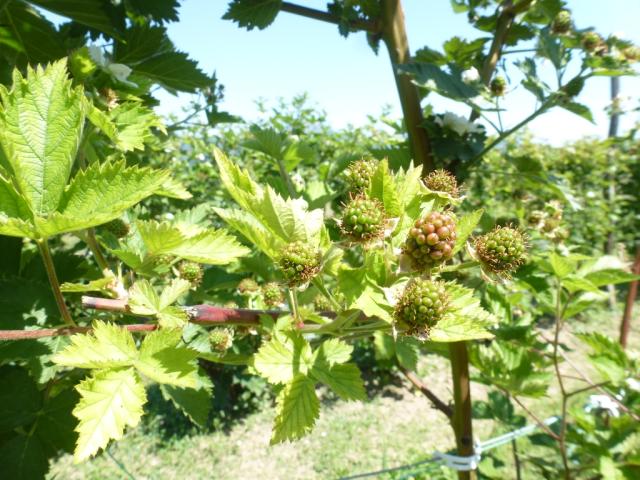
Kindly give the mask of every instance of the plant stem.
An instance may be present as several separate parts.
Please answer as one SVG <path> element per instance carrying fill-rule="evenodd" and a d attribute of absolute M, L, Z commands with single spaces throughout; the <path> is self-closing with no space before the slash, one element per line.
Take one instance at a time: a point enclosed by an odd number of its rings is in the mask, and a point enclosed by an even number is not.
<path fill-rule="evenodd" d="M 620 343 L 623 348 L 626 348 L 630 329 L 633 309 L 638 290 L 638 280 L 633 280 L 629 286 L 624 312 L 620 326 Z M 637 275 L 640 274 L 640 244 L 638 244 L 636 248 L 636 253 L 634 263 L 632 268 L 632 272 Z"/>
<path fill-rule="evenodd" d="M 342 309 L 341 305 L 336 301 L 332 294 L 328 291 L 323 282 L 321 278 L 315 277 L 312 281 L 312 283 L 320 292 L 331 304 L 337 313 Z"/>
<path fill-rule="evenodd" d="M 88 246 L 95 258 L 96 262 L 103 273 L 111 271 L 108 263 L 102 252 L 98 243 L 95 235 L 95 231 L 92 227 L 86 230 L 86 235 L 85 240 Z"/>
<path fill-rule="evenodd" d="M 442 412 L 450 419 L 453 417 L 453 409 L 443 401 L 433 392 L 426 385 L 415 373 L 410 371 L 398 363 L 398 368 L 413 385 L 424 395 L 430 400 L 434 407 Z"/>
<path fill-rule="evenodd" d="M 288 304 L 295 323 L 297 325 L 302 321 L 299 317 L 297 293 L 296 292 L 295 287 L 287 289 L 288 296 L 287 301 L 288 299 Z"/>
<path fill-rule="evenodd" d="M 470 456 L 474 454 L 472 422 L 472 407 L 470 387 L 469 364 L 467 346 L 465 342 L 454 342 L 449 344 L 451 366 L 454 395 L 454 410 L 452 420 L 452 426 L 455 433 L 458 456 Z M 458 471 L 458 480 L 471 480 L 476 477 L 474 472 L 468 471 Z"/>
<path fill-rule="evenodd" d="M 63 321 L 68 325 L 72 326 L 76 326 L 76 324 L 72 318 L 68 309 L 61 291 L 59 283 L 47 241 L 47 239 L 42 239 L 37 241 L 37 244 L 42 258 L 54 296 Z"/>
<path fill-rule="evenodd" d="M 403 114 L 405 127 L 408 133 L 410 149 L 415 163 L 423 166 L 423 175 L 433 170 L 435 166 L 430 140 L 426 131 L 422 126 L 424 120 L 420 100 L 418 89 L 412 82 L 409 76 L 398 74 L 396 66 L 408 63 L 411 59 L 402 5 L 400 0 L 381 0 L 382 37 L 388 51 L 392 66 Z"/>
<path fill-rule="evenodd" d="M 568 398 L 562 375 L 560 371 L 558 351 L 559 349 L 559 339 L 563 321 L 562 292 L 561 284 L 557 280 L 555 315 L 555 329 L 553 345 L 553 361 L 557 379 L 560 388 L 562 399 L 560 432 L 558 436 L 558 442 L 563 464 L 565 480 L 570 480 L 571 476 L 566 446 L 566 438 L 567 418 L 566 420 Z"/>
<path fill-rule="evenodd" d="M 558 441 L 560 437 L 552 431 L 552 430 L 519 399 L 515 396 L 510 397 L 534 420 L 541 429 L 555 440 Z"/>
<path fill-rule="evenodd" d="M 308 18 L 322 21 L 334 24 L 341 24 L 341 18 L 328 12 L 315 9 L 285 1 L 282 1 L 280 8 L 281 11 L 294 14 Z M 372 32 L 376 32 L 378 28 L 375 22 L 359 20 L 349 22 L 349 26 L 354 29 Z"/>
<path fill-rule="evenodd" d="M 296 198 L 297 194 L 292 181 L 287 171 L 281 158 L 276 159 L 280 175 L 284 182 L 288 191 L 290 198 Z"/>
<path fill-rule="evenodd" d="M 521 464 L 519 454 L 518 452 L 516 439 L 513 439 L 511 442 L 516 472 L 516 480 L 520 480 L 522 479 L 521 468 Z"/>

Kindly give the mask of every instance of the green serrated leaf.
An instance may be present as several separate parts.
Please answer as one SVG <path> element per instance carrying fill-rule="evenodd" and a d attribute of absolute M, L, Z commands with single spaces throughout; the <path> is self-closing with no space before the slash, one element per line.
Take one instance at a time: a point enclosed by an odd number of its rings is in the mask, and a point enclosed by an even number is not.
<path fill-rule="evenodd" d="M 79 435 L 74 455 L 75 461 L 80 462 L 89 458 L 105 447 L 111 439 L 118 440 L 122 437 L 126 426 L 134 427 L 138 424 L 143 413 L 143 407 L 147 399 L 144 387 L 133 367 L 113 370 L 99 370 L 76 386 L 81 398 L 73 412 L 75 417 L 79 420 L 77 431 Z"/>
<path fill-rule="evenodd" d="M 103 131 L 116 145 L 119 149 L 125 152 L 137 150 L 144 150 L 146 142 L 154 136 L 154 128 L 166 133 L 164 125 L 159 117 L 154 113 L 152 109 L 137 102 L 124 102 L 109 112 L 109 120 L 116 130 L 114 131 L 110 129 L 104 130 L 101 125 L 98 125 Z"/>
<path fill-rule="evenodd" d="M 30 424 L 35 420 L 42 404 L 41 395 L 34 380 L 29 375 L 28 371 L 18 366 L 5 366 L 0 367 L 0 404 L 3 412 L 0 418 L 0 432 L 7 432 L 12 430 L 17 427 Z"/>
<path fill-rule="evenodd" d="M 260 375 L 267 379 L 271 383 L 286 383 L 292 380 L 297 374 L 306 374 L 310 367 L 312 362 L 312 354 L 311 349 L 308 343 L 300 334 L 291 333 L 272 338 L 268 343 L 263 344 L 254 357 L 253 365 Z"/>
<path fill-rule="evenodd" d="M 271 445 L 289 440 L 294 440 L 302 437 L 312 429 L 319 415 L 319 401 L 315 392 L 314 382 L 303 375 L 297 374 L 282 390 L 277 398 L 277 411 L 271 441 Z"/>
<path fill-rule="evenodd" d="M 52 361 L 59 365 L 79 368 L 96 369 L 131 366 L 138 356 L 133 337 L 129 331 L 122 327 L 117 325 L 100 321 L 94 321 L 92 332 L 85 334 L 76 334 L 71 337 L 71 343 L 65 349 L 53 356 Z"/>
<path fill-rule="evenodd" d="M 161 389 L 164 397 L 168 399 L 180 410 L 184 413 L 195 423 L 199 426 L 205 428 L 208 424 L 208 417 L 212 405 L 211 398 L 213 386 L 208 377 L 203 373 L 198 373 L 198 384 L 196 388 L 181 388 L 168 385 L 162 385 Z"/>
<path fill-rule="evenodd" d="M 482 208 L 469 214 L 465 215 L 457 222 L 456 229 L 457 234 L 456 241 L 453 251 L 454 254 L 460 251 L 464 246 L 466 242 L 478 224 L 484 212 Z"/>
<path fill-rule="evenodd" d="M 187 92 L 192 92 L 209 87 L 212 83 L 212 79 L 202 72 L 195 61 L 189 58 L 187 54 L 179 51 L 166 51 L 153 56 L 132 66 L 135 73 L 146 76 L 151 79 L 169 89 Z"/>
<path fill-rule="evenodd" d="M 337 338 L 333 338 L 323 342 L 319 348 L 314 352 L 314 356 L 321 356 L 330 366 L 348 362 L 353 351 L 353 346 Z"/>
<path fill-rule="evenodd" d="M 147 377 L 161 384 L 167 384 L 184 388 L 195 388 L 198 384 L 196 359 L 199 352 L 186 348 L 177 346 L 181 339 L 181 330 L 161 328 L 147 335 L 141 346 L 139 358 L 134 364 L 138 371 Z"/>
<path fill-rule="evenodd" d="M 114 278 L 105 277 L 100 279 L 92 280 L 86 283 L 68 283 L 66 282 L 60 285 L 61 292 L 70 293 L 97 292 L 102 291 L 108 288 L 113 282 Z"/>
<path fill-rule="evenodd" d="M 232 0 L 223 18 L 237 22 L 239 26 L 252 30 L 253 28 L 264 29 L 273 22 L 280 10 L 281 0 Z"/>
<path fill-rule="evenodd" d="M 0 460 L 3 466 L 2 473 L 4 478 L 9 478 L 13 480 L 30 480 L 44 478 L 48 468 L 48 459 L 43 447 L 37 436 L 31 435 L 17 434 L 12 438 L 5 442 L 0 447 Z"/>
<path fill-rule="evenodd" d="M 376 170 L 372 175 L 368 193 L 371 198 L 376 198 L 383 204 L 385 211 L 389 217 L 397 217 L 401 215 L 402 211 L 402 207 L 399 192 L 395 180 L 389 169 L 387 160 L 386 159 L 379 162 Z"/>
<path fill-rule="evenodd" d="M 316 361 L 309 372 L 312 377 L 330 387 L 338 396 L 344 400 L 362 400 L 366 398 L 366 393 L 359 369 L 356 364 L 338 364 L 331 366 L 327 363 L 323 361 Z"/>
<path fill-rule="evenodd" d="M 557 277 L 562 279 L 571 273 L 576 270 L 576 265 L 574 261 L 570 258 L 561 256 L 555 252 L 550 252 L 548 259 L 553 272 Z"/>
<path fill-rule="evenodd" d="M 78 149 L 83 127 L 85 114 L 82 87 L 72 88 L 66 69 L 66 60 L 60 60 L 44 68 L 28 68 L 26 79 L 16 70 L 13 77 L 13 86 L 10 91 L 0 90 L 0 142 L 18 189 L 30 206 L 32 211 L 38 215 L 45 215 L 56 210 L 62 197 Z"/>

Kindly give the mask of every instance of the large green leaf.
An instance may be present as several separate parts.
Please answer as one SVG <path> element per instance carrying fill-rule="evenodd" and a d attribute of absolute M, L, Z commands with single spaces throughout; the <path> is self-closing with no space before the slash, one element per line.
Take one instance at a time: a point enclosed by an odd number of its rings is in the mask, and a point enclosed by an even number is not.
<path fill-rule="evenodd" d="M 206 427 L 209 414 L 212 405 L 211 398 L 213 386 L 207 375 L 199 372 L 197 378 L 197 388 L 182 388 L 169 385 L 161 385 L 161 389 L 164 397 L 169 399 L 173 404 L 190 418 L 195 423 L 202 427 Z"/>
<path fill-rule="evenodd" d="M 29 0 L 30 2 L 59 15 L 70 18 L 77 22 L 113 36 L 118 36 L 119 32 L 124 31 L 125 23 L 124 9 L 118 7 L 116 3 L 102 0 Z"/>
<path fill-rule="evenodd" d="M 15 189 L 12 183 L 5 179 L 0 174 L 0 216 L 4 215 L 7 217 L 11 217 L 28 222 L 32 220 L 33 216 L 26 200 Z"/>
<path fill-rule="evenodd" d="M 12 438 L 4 443 L 0 447 L 0 462 L 2 462 L 2 477 L 13 480 L 30 480 L 44 478 L 48 468 L 48 460 L 42 445 L 38 438 L 34 435 L 17 434 Z"/>
<path fill-rule="evenodd" d="M 46 68 L 28 69 L 26 79 L 15 70 L 12 90 L 0 89 L 0 142 L 19 191 L 26 199 L 35 214 L 44 215 L 56 210 L 66 186 L 80 141 L 85 115 L 85 105 L 82 88 L 72 88 L 66 72 L 66 60 L 59 60 Z"/>
<path fill-rule="evenodd" d="M 175 51 L 168 51 L 154 56 L 134 65 L 132 70 L 136 73 L 141 74 L 153 80 L 170 89 L 188 92 L 194 92 L 198 89 L 209 87 L 213 81 L 199 69 L 196 62 L 188 58 L 186 53 Z"/>
<path fill-rule="evenodd" d="M 463 216 L 457 223 L 456 230 L 457 236 L 453 252 L 454 254 L 461 250 L 479 222 L 484 212 L 484 209 L 480 209 Z"/>
<path fill-rule="evenodd" d="M 272 383 L 286 383 L 290 381 L 298 374 L 306 374 L 312 362 L 312 356 L 311 349 L 307 341 L 298 334 L 290 333 L 279 337 L 274 337 L 268 342 L 263 344 L 254 357 L 253 364 L 258 373 Z"/>
<path fill-rule="evenodd" d="M 138 356 L 133 337 L 129 331 L 115 324 L 96 321 L 93 325 L 93 330 L 91 334 L 78 334 L 71 337 L 71 344 L 53 357 L 53 361 L 60 365 L 81 368 L 95 369 L 131 366 Z"/>
<path fill-rule="evenodd" d="M 103 370 L 97 371 L 90 377 L 80 383 L 77 388 L 81 398 L 74 411 L 74 415 L 78 418 L 79 422 L 77 429 L 79 436 L 74 456 L 76 462 L 83 461 L 94 455 L 102 448 L 106 447 L 109 440 L 122 438 L 126 426 L 134 427 L 138 424 L 143 413 L 143 406 L 146 402 L 146 391 L 133 367 L 114 370 Z"/>
<path fill-rule="evenodd" d="M 383 204 L 386 214 L 391 217 L 397 217 L 401 215 L 402 209 L 400 196 L 393 175 L 389 169 L 387 159 L 378 162 L 378 166 L 371 179 L 369 190 L 369 196 L 377 199 Z M 406 185 L 403 189 L 407 189 Z"/>
<path fill-rule="evenodd" d="M 303 375 L 296 375 L 289 384 L 285 386 L 278 396 L 277 401 L 277 412 L 271 440 L 272 444 L 279 443 L 288 440 L 294 440 L 301 437 L 311 430 L 319 416 L 319 401 L 315 392 L 314 382 Z"/>
<path fill-rule="evenodd" d="M 3 412 L 0 416 L 0 432 L 5 432 L 10 431 L 16 427 L 28 425 L 36 419 L 42 403 L 40 393 L 35 382 L 29 375 L 28 371 L 22 368 L 15 366 L 4 366 L 0 368 L 0 410 Z"/>
<path fill-rule="evenodd" d="M 423 88 L 434 91 L 443 96 L 460 101 L 468 100 L 479 95 L 480 91 L 470 85 L 464 83 L 461 79 L 446 72 L 441 68 L 435 64 L 423 63 L 415 63 L 413 64 L 401 65 L 397 67 L 400 73 L 412 75 L 415 84 Z"/>
<path fill-rule="evenodd" d="M 330 387 L 338 396 L 344 400 L 362 400 L 366 398 L 366 394 L 361 376 L 359 368 L 354 364 L 338 364 L 331 366 L 326 362 L 320 360 L 315 362 L 309 373 L 312 377 Z"/>

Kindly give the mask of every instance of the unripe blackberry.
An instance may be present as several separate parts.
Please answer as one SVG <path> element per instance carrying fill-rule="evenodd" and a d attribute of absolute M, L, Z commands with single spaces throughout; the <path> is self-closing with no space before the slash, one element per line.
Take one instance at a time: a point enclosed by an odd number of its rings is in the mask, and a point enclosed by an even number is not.
<path fill-rule="evenodd" d="M 571 30 L 572 26 L 572 21 L 570 12 L 567 10 L 561 10 L 556 16 L 553 21 L 551 25 L 551 29 L 554 34 L 566 34 Z"/>
<path fill-rule="evenodd" d="M 410 229 L 408 237 L 403 247 L 403 253 L 410 257 L 414 268 L 420 271 L 429 269 L 435 265 L 449 260 L 453 255 L 456 237 L 456 225 L 454 220 L 450 214 L 435 212 L 431 212 L 423 218 L 415 221 L 414 227 Z"/>
<path fill-rule="evenodd" d="M 345 176 L 349 185 L 351 190 L 358 191 L 362 191 L 369 187 L 371 178 L 377 167 L 378 162 L 374 159 L 361 159 L 361 160 L 351 163 L 345 171 Z"/>
<path fill-rule="evenodd" d="M 241 295 L 250 296 L 258 292 L 260 288 L 256 281 L 251 278 L 245 278 L 238 284 L 237 289 Z"/>
<path fill-rule="evenodd" d="M 341 225 L 341 229 L 344 235 L 355 241 L 367 241 L 383 235 L 385 224 L 385 212 L 382 204 L 378 200 L 368 198 L 364 196 L 359 196 L 352 199 L 346 206 L 342 216 Z"/>
<path fill-rule="evenodd" d="M 497 227 L 492 231 L 475 239 L 475 248 L 479 261 L 490 271 L 497 274 L 513 272 L 526 262 L 526 255 L 525 236 L 520 230 L 510 227 Z"/>
<path fill-rule="evenodd" d="M 333 309 L 331 302 L 325 297 L 322 295 L 317 295 L 314 299 L 313 303 L 316 311 L 319 312 L 332 311 Z"/>
<path fill-rule="evenodd" d="M 106 230 L 111 233 L 117 238 L 121 238 L 127 236 L 130 230 L 130 227 L 128 223 L 119 218 L 117 218 L 101 226 Z"/>
<path fill-rule="evenodd" d="M 408 333 L 424 336 L 428 335 L 430 329 L 438 323 L 446 312 L 449 305 L 449 298 L 446 291 L 444 282 L 421 279 L 414 279 L 407 286 L 404 291 L 395 308 L 395 319 L 400 322 L 406 324 L 408 328 Z"/>
<path fill-rule="evenodd" d="M 640 47 L 636 46 L 630 46 L 623 49 L 622 53 L 626 60 L 630 62 L 635 62 L 640 61 Z"/>
<path fill-rule="evenodd" d="M 155 266 L 163 267 L 167 267 L 173 264 L 175 257 L 171 255 L 167 254 L 161 254 L 157 256 L 153 259 L 153 261 Z"/>
<path fill-rule="evenodd" d="M 275 307 L 281 304 L 284 300 L 282 292 L 279 285 L 273 281 L 269 283 L 265 284 L 262 288 L 263 299 L 265 304 L 270 307 Z"/>
<path fill-rule="evenodd" d="M 582 46 L 586 51 L 591 53 L 595 52 L 601 48 L 604 43 L 600 35 L 594 31 L 590 31 L 585 33 L 582 37 L 581 42 Z"/>
<path fill-rule="evenodd" d="M 199 285 L 202 280 L 203 274 L 203 270 L 200 264 L 194 262 L 186 261 L 182 262 L 178 268 L 180 278 L 188 281 L 195 286 Z"/>
<path fill-rule="evenodd" d="M 447 193 L 453 197 L 457 197 L 459 194 L 456 178 L 449 172 L 443 169 L 438 169 L 429 173 L 425 180 L 425 184 L 428 189 L 432 191 Z"/>
<path fill-rule="evenodd" d="M 233 330 L 226 328 L 215 328 L 210 331 L 209 336 L 209 341 L 213 350 L 217 352 L 222 353 L 226 352 L 233 344 L 233 340 L 234 336 Z"/>
<path fill-rule="evenodd" d="M 506 89 L 507 84 L 505 78 L 501 76 L 495 76 L 490 83 L 490 91 L 493 96 L 498 97 L 504 96 Z"/>
<path fill-rule="evenodd" d="M 320 264 L 321 256 L 320 251 L 305 243 L 298 241 L 285 246 L 279 261 L 280 267 L 285 278 L 290 286 L 296 286 L 304 284 L 311 280 L 320 271 Z"/>

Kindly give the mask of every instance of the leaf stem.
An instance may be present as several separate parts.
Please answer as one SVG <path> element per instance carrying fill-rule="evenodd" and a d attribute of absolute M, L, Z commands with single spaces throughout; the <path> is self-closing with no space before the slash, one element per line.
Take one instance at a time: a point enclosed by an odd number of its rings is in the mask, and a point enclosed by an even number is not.
<path fill-rule="evenodd" d="M 297 198 L 297 193 L 295 189 L 292 181 L 289 175 L 281 158 L 276 158 L 276 159 L 280 175 L 282 178 L 285 184 L 290 197 L 291 198 Z"/>
<path fill-rule="evenodd" d="M 110 267 L 105 257 L 102 252 L 95 235 L 95 229 L 90 228 L 86 230 L 86 235 L 84 239 L 92 253 L 99 267 L 103 273 L 107 272 L 111 272 Z"/>
<path fill-rule="evenodd" d="M 76 326 L 76 324 L 72 318 L 66 304 L 60 288 L 60 284 L 58 280 L 50 250 L 48 244 L 47 239 L 39 239 L 37 243 L 47 274 L 57 305 L 63 320 L 67 325 Z"/>

